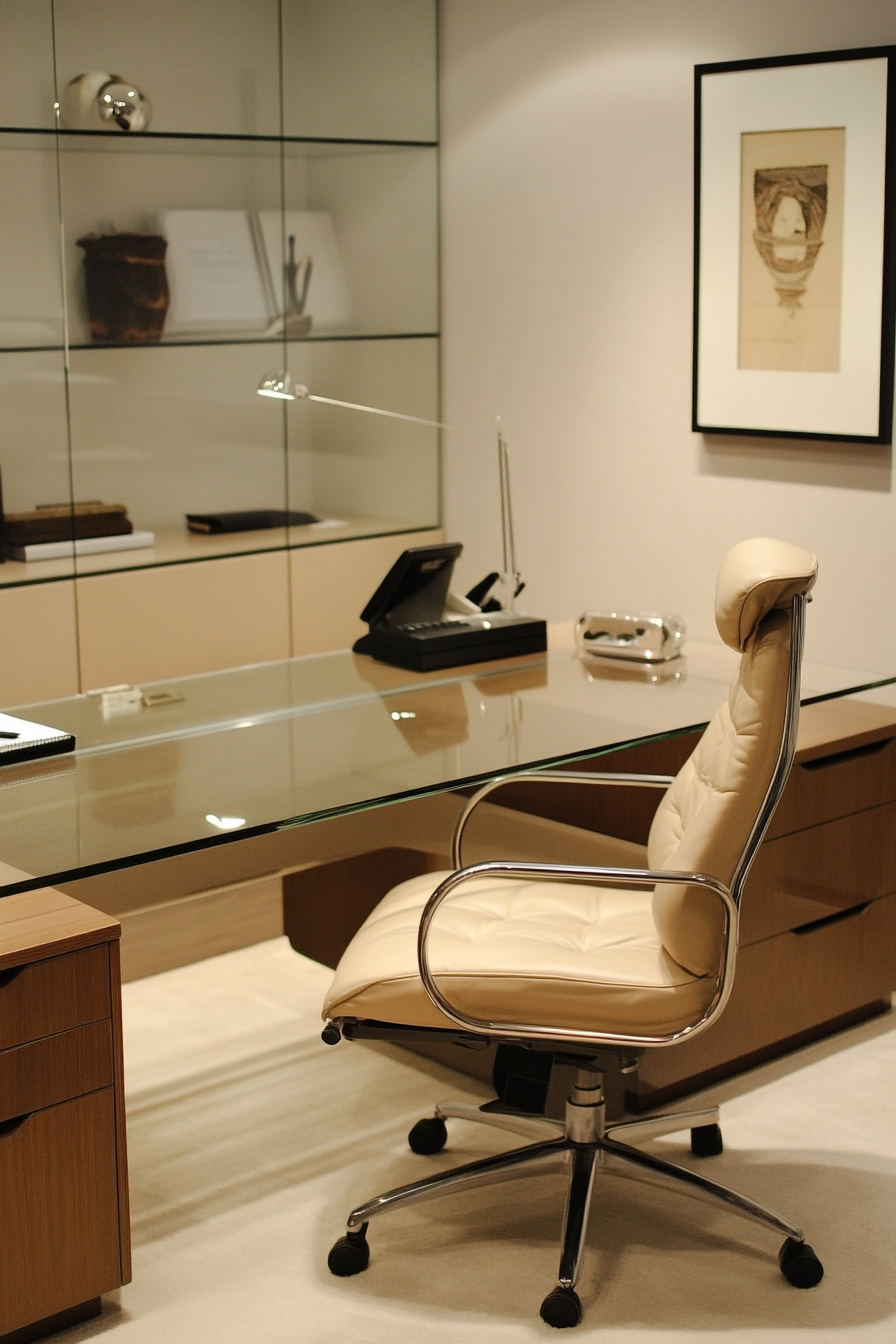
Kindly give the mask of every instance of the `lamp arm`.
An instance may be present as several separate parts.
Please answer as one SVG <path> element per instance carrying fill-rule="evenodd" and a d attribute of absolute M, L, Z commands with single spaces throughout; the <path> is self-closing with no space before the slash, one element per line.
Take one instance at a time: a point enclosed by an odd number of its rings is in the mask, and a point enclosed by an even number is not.
<path fill-rule="evenodd" d="M 483 437 L 468 429 L 446 423 L 366 405 L 327 397 L 312 393 L 302 385 L 294 384 L 295 398 L 321 403 L 430 427 L 452 431 L 477 437 Z"/>

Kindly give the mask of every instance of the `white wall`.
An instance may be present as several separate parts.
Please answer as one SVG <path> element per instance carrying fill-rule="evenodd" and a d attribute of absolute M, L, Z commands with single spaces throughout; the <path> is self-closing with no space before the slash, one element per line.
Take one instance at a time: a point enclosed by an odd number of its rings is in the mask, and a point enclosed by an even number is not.
<path fill-rule="evenodd" d="M 896 9 L 890 0 L 484 0 L 443 0 L 442 87 L 444 414 L 449 422 L 488 429 L 496 412 L 503 416 L 512 450 L 517 539 L 529 611 L 555 619 L 571 618 L 589 604 L 683 611 L 695 637 L 712 637 L 712 590 L 718 561 L 729 545 L 749 535 L 778 535 L 817 551 L 822 571 L 810 616 L 809 655 L 823 661 L 896 670 L 896 513 L 889 448 L 695 435 L 690 430 L 693 176 L 693 67 L 696 63 L 896 42 Z M 489 447 L 449 434 L 446 446 L 445 495 L 448 536 L 465 541 L 461 578 L 473 581 L 500 560 L 496 470 Z"/>

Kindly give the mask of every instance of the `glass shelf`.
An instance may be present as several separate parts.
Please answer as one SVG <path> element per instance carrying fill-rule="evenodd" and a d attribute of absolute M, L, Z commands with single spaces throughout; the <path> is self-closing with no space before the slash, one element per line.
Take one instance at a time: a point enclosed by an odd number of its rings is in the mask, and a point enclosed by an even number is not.
<path fill-rule="evenodd" d="M 293 144 L 288 155 L 280 143 L 97 135 L 54 137 L 25 132 L 0 133 L 0 167 L 6 186 L 0 209 L 0 350 L 59 349 L 67 319 L 69 349 L 108 348 L 126 344 L 90 340 L 81 238 L 98 232 L 158 232 L 165 210 L 222 210 L 240 212 L 318 211 L 330 216 L 343 313 L 320 316 L 308 335 L 310 341 L 438 333 L 438 156 L 435 148 Z M 175 298 L 167 314 L 162 344 L 218 344 L 277 341 L 278 333 L 264 329 L 190 330 L 176 323 Z M 59 292 L 58 182 L 65 235 L 66 312 Z M 312 319 L 326 271 L 312 271 L 307 307 Z M 270 267 L 275 296 L 279 299 L 279 250 Z"/>
<path fill-rule="evenodd" d="M 190 0 L 189 4 L 111 7 L 89 0 L 4 0 L 0 5 L 0 125 L 53 128 L 53 100 L 77 74 L 98 69 L 112 70 L 134 80 L 153 103 L 153 133 L 217 134 L 429 141 L 438 139 L 436 106 L 437 14 L 433 0 L 264 0 Z"/>
<path fill-rule="evenodd" d="M 0 568 L 0 588 L 11 588 L 75 577 L 83 578 L 99 574 L 114 574 L 280 551 L 289 551 L 379 537 L 416 533 L 437 524 L 410 524 L 406 521 L 349 514 L 344 510 L 339 519 L 322 518 L 320 525 L 262 530 L 206 536 L 189 532 L 184 525 L 156 528 L 154 546 L 142 549 L 76 557 L 72 560 L 49 560 L 26 563 L 8 560 Z"/>
<path fill-rule="evenodd" d="M 253 345 L 270 346 L 282 350 L 284 336 L 224 335 L 210 337 L 164 336 L 160 341 L 149 343 L 123 342 L 70 342 L 67 348 L 71 351 L 145 350 L 173 347 L 212 347 L 222 345 Z M 312 332 L 300 337 L 290 337 L 290 343 L 327 343 L 345 341 L 388 341 L 410 339 L 430 340 L 440 338 L 439 330 L 413 331 L 359 331 L 347 330 Z M 35 344 L 4 345 L 0 342 L 0 354 L 22 354 L 36 351 L 61 354 L 66 347 L 61 344 Z"/>
<path fill-rule="evenodd" d="M 343 644 L 369 589 L 404 546 L 403 536 L 440 527 L 438 431 L 300 403 L 291 408 L 256 397 L 257 383 L 269 369 L 285 367 L 319 394 L 440 419 L 437 0 L 197 0 L 112 8 L 96 0 L 0 0 L 0 465 L 5 513 L 30 513 L 42 505 L 94 500 L 124 505 L 135 530 L 154 534 L 151 547 L 88 556 L 0 564 L 0 618 L 35 635 L 0 653 L 0 704 L 133 677 L 229 666 Z M 160 341 L 92 338 L 82 238 L 113 233 L 166 234 L 169 301 Z M 139 134 L 58 126 L 53 99 L 71 116 L 65 90 L 78 75 L 104 69 L 134 81 L 153 103 L 151 127 Z M 189 534 L 184 515 L 257 509 L 308 511 L 332 525 L 208 536 Z M 293 338 L 276 315 L 288 308 L 284 232 L 312 262 L 306 306 L 311 331 Z M 117 337 L 144 324 L 153 296 L 134 297 L 137 269 L 130 258 L 101 294 L 117 308 L 108 329 Z M 166 212 L 210 212 L 203 221 Z M 111 663 L 130 658 L 127 670 L 110 674 Z M 245 605 L 233 619 L 236 589 Z"/>
<path fill-rule="evenodd" d="M 59 140 L 60 144 L 81 142 L 83 148 L 88 149 L 94 146 L 105 151 L 114 146 L 121 152 L 142 152 L 153 152 L 167 147 L 170 153 L 178 142 L 208 142 L 211 149 L 218 143 L 222 152 L 228 152 L 226 146 L 244 144 L 255 152 L 263 152 L 265 145 L 271 153 L 278 153 L 282 145 L 287 153 L 320 152 L 342 148 L 350 152 L 363 149 L 416 148 L 437 148 L 438 140 L 422 138 L 407 138 L 399 139 L 316 135 L 259 134 L 192 131 L 158 131 L 148 130 L 132 134 L 108 131 L 76 130 L 54 125 L 44 127 L 34 126 L 0 125 L 0 135 L 47 137 L 47 142 Z"/>
<path fill-rule="evenodd" d="M 438 413 L 438 338 L 290 343 L 274 353 L 251 344 L 72 349 L 67 394 L 61 356 L 42 352 L 7 354 L 0 359 L 0 405 L 4 406 L 6 441 L 30 446 L 27 452 L 0 451 L 6 512 L 24 512 L 73 497 L 125 504 L 135 529 L 154 533 L 154 547 L 75 558 L 0 564 L 0 589 L 57 579 L 155 567 L 430 529 L 439 524 L 438 475 L 439 431 L 427 427 L 305 402 L 278 403 L 256 396 L 257 382 L 270 365 L 286 363 L 296 377 L 322 395 L 391 408 L 432 420 Z M 342 526 L 200 536 L 187 532 L 184 514 L 282 507 L 311 512 Z"/>

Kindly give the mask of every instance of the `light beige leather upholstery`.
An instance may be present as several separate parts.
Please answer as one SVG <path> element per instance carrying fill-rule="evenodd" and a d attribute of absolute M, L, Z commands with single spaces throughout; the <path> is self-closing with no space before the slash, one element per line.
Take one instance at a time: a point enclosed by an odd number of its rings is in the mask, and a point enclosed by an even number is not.
<path fill-rule="evenodd" d="M 431 965 L 451 1003 L 480 1019 L 539 1023 L 558 1027 L 663 1035 L 697 1021 L 715 995 L 722 908 L 713 896 L 695 888 L 666 887 L 637 892 L 575 884 L 484 877 L 469 881 L 443 905 L 431 936 Z M 788 671 L 790 620 L 784 606 L 815 583 L 816 563 L 812 554 L 784 543 L 761 539 L 736 546 L 726 557 L 719 576 L 716 611 L 720 634 L 744 652 L 731 692 L 662 801 L 651 828 L 644 867 L 708 873 L 729 884 L 765 796 L 780 750 Z M 405 882 L 387 895 L 359 930 L 340 962 L 325 1003 L 324 1015 L 437 1027 L 453 1026 L 429 1000 L 418 974 L 416 944 L 420 915 L 429 896 L 446 874 L 435 873 Z"/>
<path fill-rule="evenodd" d="M 799 593 L 808 593 L 814 585 L 817 575 L 817 559 L 812 553 L 791 544 L 768 538 L 756 538 L 736 544 L 724 557 L 717 580 L 715 610 L 717 628 L 724 643 L 743 653 L 748 641 L 765 615 L 774 609 L 789 609 L 793 597 Z"/>

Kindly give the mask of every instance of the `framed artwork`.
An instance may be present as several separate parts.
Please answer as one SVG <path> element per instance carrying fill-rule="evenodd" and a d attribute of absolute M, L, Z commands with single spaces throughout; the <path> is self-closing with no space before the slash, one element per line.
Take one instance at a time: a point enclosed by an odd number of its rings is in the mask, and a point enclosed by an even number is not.
<path fill-rule="evenodd" d="M 693 380 L 693 427 L 697 432 L 891 443 L 894 363 L 894 169 L 896 90 L 890 91 L 896 46 L 696 66 L 695 72 L 695 269 Z"/>

